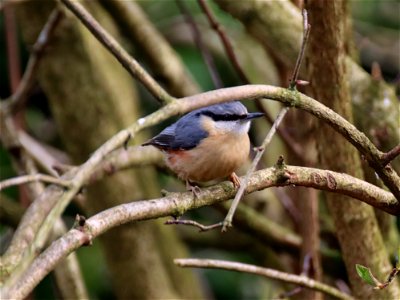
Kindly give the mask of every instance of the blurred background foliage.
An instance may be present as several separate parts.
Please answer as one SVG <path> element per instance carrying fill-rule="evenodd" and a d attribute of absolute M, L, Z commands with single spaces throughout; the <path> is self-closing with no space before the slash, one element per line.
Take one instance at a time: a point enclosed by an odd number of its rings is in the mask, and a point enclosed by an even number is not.
<path fill-rule="evenodd" d="M 353 0 L 351 4 L 353 18 L 354 36 L 361 66 L 369 72 L 373 61 L 377 61 L 381 67 L 383 76 L 389 84 L 399 85 L 400 51 L 400 2 L 395 0 Z M 158 29 L 165 35 L 203 91 L 215 89 L 199 50 L 194 44 L 190 31 L 174 1 L 140 1 L 144 10 Z M 268 294 L 274 282 L 265 280 L 248 274 L 213 270 L 196 270 L 202 279 L 208 295 L 217 299 L 256 299 L 277 296 Z M 233 41 L 242 63 L 253 83 L 279 84 L 275 70 L 271 71 L 262 63 L 269 59 L 254 40 L 247 36 L 242 24 L 210 2 L 213 10 Z M 87 287 L 92 299 L 110 299 L 114 297 L 104 257 L 97 241 L 92 246 L 81 248 L 77 252 Z M 60 139 L 44 94 L 38 85 L 36 85 L 27 105 L 24 118 L 28 132 L 36 138 L 57 148 L 64 149 Z M 183 227 L 182 236 L 186 239 L 193 257 L 220 258 L 250 263 L 260 264 L 251 254 L 257 251 L 257 246 L 250 250 L 246 247 L 240 247 L 240 240 L 236 249 L 226 249 L 220 244 L 229 238 L 223 235 L 220 241 L 210 241 L 208 247 L 201 243 L 202 236 L 194 237 Z M 216 36 L 209 28 L 205 18 L 195 1 L 185 1 L 204 35 L 205 45 L 210 48 L 225 86 L 233 86 L 242 84 L 233 70 Z M 10 95 L 10 84 L 6 49 L 4 15 L 0 12 L 0 97 L 4 99 Z M 211 208 L 202 208 L 191 213 L 186 216 L 208 224 L 221 220 L 223 215 Z M 58 296 L 51 274 L 35 290 L 35 299 L 52 299 Z M 15 176 L 8 154 L 0 145 L 0 180 Z M 157 102 L 138 84 L 142 102 L 142 116 L 157 109 Z M 169 190 L 183 190 L 183 185 L 177 186 L 177 181 L 168 175 L 162 174 L 159 179 L 163 187 Z M 26 66 L 30 51 L 19 36 L 19 56 L 22 69 Z M 323 240 L 334 250 L 337 246 L 331 236 L 329 220 L 320 220 L 327 223 L 322 226 L 322 236 L 330 237 Z M 68 225 L 72 226 L 74 216 L 81 211 L 73 205 L 67 211 L 64 217 Z M 126 38 L 122 43 L 141 63 L 143 55 L 135 50 Z M 1 242 L 5 243 L 10 236 L 10 228 L 2 223 L 0 229 Z M 3 192 L 12 199 L 18 200 L 18 188 L 10 188 Z M 335 271 L 345 278 L 345 269 L 334 251 L 333 256 L 339 263 L 339 269 Z M 283 254 L 276 263 L 286 265 L 288 261 Z M 152 130 L 154 134 L 166 124 L 162 124 Z M 270 147 L 279 147 L 279 141 Z M 279 148 L 270 152 L 280 153 Z M 253 128 L 263 127 L 256 124 Z M 272 162 L 276 155 L 271 155 Z M 255 194 L 251 199 L 258 199 Z M 256 109 L 250 105 L 250 110 Z"/>

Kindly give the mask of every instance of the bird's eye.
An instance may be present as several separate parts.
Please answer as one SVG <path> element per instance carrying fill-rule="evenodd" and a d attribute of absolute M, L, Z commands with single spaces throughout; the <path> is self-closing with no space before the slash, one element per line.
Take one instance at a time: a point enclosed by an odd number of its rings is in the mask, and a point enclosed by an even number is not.
<path fill-rule="evenodd" d="M 212 112 L 208 111 L 204 112 L 203 113 L 203 114 L 210 117 L 215 121 L 235 121 L 244 119 L 248 116 L 246 115 L 227 114 L 216 114 Z"/>
<path fill-rule="evenodd" d="M 237 116 L 229 114 L 226 114 L 218 116 L 219 118 L 219 120 L 224 121 L 233 121 L 237 120 Z"/>
<path fill-rule="evenodd" d="M 228 114 L 224 114 L 222 115 L 215 115 L 214 118 L 215 121 L 235 121 L 239 120 L 247 118 L 246 117 L 246 115 L 242 115 Z"/>

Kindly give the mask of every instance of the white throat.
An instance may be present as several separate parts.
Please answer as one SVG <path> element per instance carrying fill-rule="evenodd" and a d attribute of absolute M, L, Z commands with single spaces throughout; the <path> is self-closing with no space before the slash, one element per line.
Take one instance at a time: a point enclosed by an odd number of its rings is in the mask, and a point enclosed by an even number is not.
<path fill-rule="evenodd" d="M 244 120 L 246 121 L 239 120 L 241 121 L 219 121 L 215 122 L 214 127 L 215 125 L 215 129 L 221 132 L 232 133 L 238 134 L 239 135 L 248 133 L 250 126 L 250 120 Z"/>

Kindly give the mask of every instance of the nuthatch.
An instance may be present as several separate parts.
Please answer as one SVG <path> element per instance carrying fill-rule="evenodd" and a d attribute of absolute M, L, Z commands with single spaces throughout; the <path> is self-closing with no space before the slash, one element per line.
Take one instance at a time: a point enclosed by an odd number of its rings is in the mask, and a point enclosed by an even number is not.
<path fill-rule="evenodd" d="M 250 144 L 248 133 L 252 119 L 262 116 L 264 113 L 249 113 L 242 103 L 237 101 L 213 105 L 192 111 L 142 145 L 152 145 L 166 153 L 166 165 L 179 176 L 178 177 L 186 181 L 186 185 L 189 190 L 196 191 L 190 182 L 204 182 L 216 179 L 221 179 L 229 176 L 235 187 L 240 186 L 240 180 L 234 172 L 249 158 Z"/>

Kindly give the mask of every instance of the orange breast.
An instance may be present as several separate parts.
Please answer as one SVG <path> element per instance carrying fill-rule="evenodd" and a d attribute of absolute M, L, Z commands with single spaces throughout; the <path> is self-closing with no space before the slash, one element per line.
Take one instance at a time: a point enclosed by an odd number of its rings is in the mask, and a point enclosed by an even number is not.
<path fill-rule="evenodd" d="M 227 134 L 223 135 L 218 135 L 210 136 L 203 140 L 196 148 L 189 150 L 168 151 L 167 156 L 166 163 L 181 179 L 199 182 L 204 182 L 216 179 L 220 179 L 228 176 L 242 165 L 248 158 L 250 146 L 249 139 L 247 134 L 238 135 L 234 134 Z"/>

